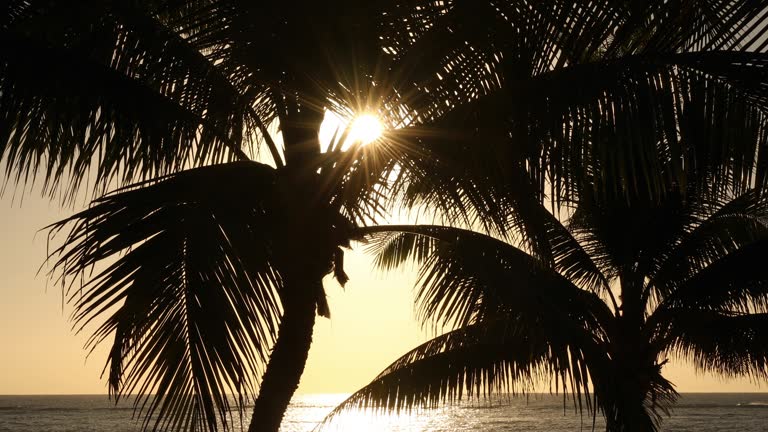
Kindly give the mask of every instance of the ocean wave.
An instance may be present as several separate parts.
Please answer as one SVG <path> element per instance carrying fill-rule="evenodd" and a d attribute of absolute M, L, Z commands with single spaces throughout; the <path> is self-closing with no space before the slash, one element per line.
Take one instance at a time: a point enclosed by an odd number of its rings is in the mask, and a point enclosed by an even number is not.
<path fill-rule="evenodd" d="M 680 403 L 673 405 L 673 409 L 681 409 L 685 408 L 692 409 L 726 409 L 733 408 L 756 409 L 768 409 L 768 403 L 764 402 L 742 402 L 744 403 L 728 404 L 719 404 L 697 403 Z"/>
<path fill-rule="evenodd" d="M 77 412 L 100 411 L 133 411 L 134 407 L 95 407 L 91 408 L 79 407 L 45 407 L 23 406 L 0 406 L 0 411 L 21 411 L 44 412 Z"/>

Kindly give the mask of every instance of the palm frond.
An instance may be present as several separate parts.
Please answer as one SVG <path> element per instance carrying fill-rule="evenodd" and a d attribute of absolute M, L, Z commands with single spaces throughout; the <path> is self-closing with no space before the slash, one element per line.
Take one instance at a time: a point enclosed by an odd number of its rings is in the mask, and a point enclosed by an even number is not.
<path fill-rule="evenodd" d="M 586 0 L 571 2 L 509 2 L 505 3 L 456 1 L 440 2 L 427 2 L 414 8 L 407 4 L 395 9 L 389 27 L 382 29 L 384 50 L 395 56 L 394 75 L 406 77 L 415 85 L 410 91 L 400 86 L 408 112 L 406 124 L 422 124 L 440 117 L 453 108 L 493 92 L 516 81 L 525 80 L 557 67 L 591 58 L 621 19 L 621 7 L 603 2 Z"/>
<path fill-rule="evenodd" d="M 510 173 L 505 174 L 503 179 L 493 179 L 487 174 L 492 168 L 483 166 L 495 164 L 491 159 L 460 158 L 457 152 L 455 161 L 446 157 L 444 152 L 434 152 L 428 157 L 417 151 L 418 156 L 398 160 L 398 176 L 389 186 L 391 204 L 412 208 L 424 207 L 434 210 L 434 217 L 444 223 L 469 227 L 491 233 L 519 245 L 543 263 L 552 267 L 578 285 L 591 290 L 604 291 L 608 285 L 596 265 L 555 216 L 542 205 L 535 187 L 531 186 L 523 176 Z M 435 139 L 424 145 L 424 149 L 434 149 Z M 438 146 L 451 145 L 451 139 L 447 137 Z M 475 161 L 479 162 L 477 166 L 470 166 Z M 468 148 L 464 153 L 472 153 Z"/>
<path fill-rule="evenodd" d="M 52 226 L 54 233 L 71 226 L 66 242 L 51 255 L 69 303 L 74 303 L 73 322 L 79 331 L 100 322 L 87 343 L 90 349 L 114 337 L 105 369 L 108 375 L 110 393 L 119 399 L 128 395 L 137 395 L 134 405 L 137 414 L 143 417 L 143 429 L 214 431 L 229 425 L 232 403 L 242 410 L 257 391 L 258 381 L 275 338 L 280 311 L 278 290 L 282 283 L 271 262 L 269 226 L 275 222 L 268 210 L 275 171 L 268 167 L 250 162 L 214 166 L 183 172 L 159 181 L 105 195 L 85 210 Z M 238 395 L 233 402 L 228 395 Z"/>
<path fill-rule="evenodd" d="M 711 197 L 721 192 L 741 194 L 751 187 L 761 187 L 767 178 L 765 96 L 765 53 L 713 53 L 651 54 L 565 66 L 526 80 L 522 80 L 457 106 L 446 108 L 440 119 L 394 131 L 388 138 L 395 149 L 408 157 L 391 189 L 399 205 L 445 209 L 448 218 L 501 234 L 516 230 L 532 235 L 536 230 L 524 224 L 536 221 L 522 217 L 531 192 L 541 199 L 548 193 L 555 208 L 565 199 L 574 199 L 597 188 L 603 195 L 649 195 L 655 199 L 673 189 L 686 188 L 688 184 L 708 185 L 697 193 Z M 531 237 L 532 243 L 543 253 L 542 242 Z"/>
<path fill-rule="evenodd" d="M 696 225 L 684 230 L 679 241 L 670 239 L 669 249 L 658 254 L 656 268 L 652 271 L 648 289 L 653 289 L 655 294 L 661 298 L 673 291 L 676 286 L 696 274 L 708 265 L 750 243 L 768 235 L 768 199 L 754 189 L 723 204 L 717 204 L 713 213 L 707 215 L 706 203 L 700 204 L 693 203 L 691 207 L 703 207 L 698 210 L 703 213 L 700 217 L 705 219 L 701 220 L 696 218 Z"/>
<path fill-rule="evenodd" d="M 598 322 L 607 327 L 611 315 L 610 311 L 598 297 L 573 285 L 565 278 L 524 252 L 499 240 L 478 233 L 450 227 L 425 225 L 411 226 L 392 226 L 366 227 L 362 232 L 373 235 L 370 248 L 376 253 L 376 264 L 385 269 L 391 269 L 413 258 L 421 268 L 418 282 L 417 301 L 420 319 L 424 322 L 432 322 L 437 326 L 465 326 L 500 312 L 513 310 L 521 314 L 563 301 L 584 301 L 589 305 L 584 307 Z"/>
<path fill-rule="evenodd" d="M 552 252 L 544 230 L 542 216 L 548 220 L 552 217 L 541 205 L 542 194 L 526 180 L 523 166 L 499 168 L 498 159 L 503 156 L 506 142 L 502 143 L 504 133 L 496 130 L 506 121 L 492 116 L 480 121 L 482 127 L 461 116 L 462 109 L 458 108 L 430 126 L 417 126 L 391 131 L 381 141 L 387 150 L 382 156 L 396 164 L 387 189 L 391 206 L 411 209 L 428 208 L 436 219 L 452 225 L 460 225 L 518 241 L 535 255 L 545 261 L 553 261 Z M 476 102 L 490 105 L 483 108 L 486 113 L 498 112 L 489 106 L 501 100 L 490 96 Z M 476 134 L 450 126 L 463 123 L 475 128 Z"/>
<path fill-rule="evenodd" d="M 689 361 L 700 371 L 728 377 L 749 377 L 756 380 L 768 379 L 768 341 L 765 329 L 768 324 L 768 313 L 730 313 L 714 310 L 695 310 L 679 308 L 673 312 L 665 330 L 659 336 L 660 340 L 666 341 L 665 351 L 671 356 L 675 356 Z"/>
<path fill-rule="evenodd" d="M 768 238 L 763 235 L 759 239 L 742 246 L 730 253 L 716 260 L 676 286 L 674 290 L 660 303 L 654 315 L 658 315 L 659 320 L 666 320 L 668 315 L 681 308 L 689 308 L 695 310 L 709 310 L 722 312 L 745 313 L 756 310 L 764 311 L 768 306 L 768 270 L 764 264 L 764 259 L 768 250 Z"/>
<path fill-rule="evenodd" d="M 356 145 L 346 151 L 336 148 L 331 151 L 321 155 L 319 188 L 318 193 L 328 197 L 332 207 L 342 209 L 347 216 L 358 223 L 373 223 L 384 218 L 387 210 L 384 204 L 388 200 L 389 178 L 398 168 L 400 155 L 393 151 L 386 143 L 377 142 L 363 147 Z M 346 133 L 337 143 L 343 142 L 346 138 Z"/>
<path fill-rule="evenodd" d="M 698 51 L 726 49 L 749 49 L 754 50 L 760 48 L 756 42 L 760 40 L 764 30 L 765 13 L 768 3 L 762 1 L 696 0 L 660 0 L 645 2 L 622 2 L 625 9 L 624 20 L 615 30 L 605 49 L 607 55 L 612 56 L 642 52 L 665 52 Z"/>
<path fill-rule="evenodd" d="M 2 31 L 3 48 L 0 52 L 0 141 L 8 175 L 18 181 L 42 177 L 47 187 L 54 189 L 62 179 L 69 179 L 72 191 L 85 179 L 93 162 L 97 167 L 94 184 L 102 188 L 113 182 L 120 184 L 178 171 L 185 167 L 245 158 L 243 150 L 257 133 L 255 112 L 250 109 L 225 72 L 149 12 L 130 5 L 84 3 L 74 7 L 57 4 L 38 8 L 37 13 L 14 22 Z"/>
<path fill-rule="evenodd" d="M 547 235 L 550 243 L 554 260 L 554 269 L 573 283 L 578 286 L 593 292 L 610 295 L 610 290 L 607 279 L 587 252 L 570 231 L 566 228 L 549 212 L 542 212 L 548 233 Z"/>
<path fill-rule="evenodd" d="M 595 181 L 609 193 L 620 195 L 633 194 L 660 195 L 672 181 L 682 185 L 700 180 L 710 181 L 712 190 L 741 189 L 764 176 L 759 166 L 762 159 L 765 123 L 764 89 L 760 83 L 765 80 L 764 55 L 756 53 L 688 53 L 676 55 L 654 55 L 629 57 L 577 66 L 551 72 L 528 86 L 524 119 L 531 148 L 526 150 L 532 163 L 541 158 L 552 177 L 553 194 L 559 194 L 564 187 L 566 197 L 576 194 L 567 188 L 587 189 Z M 743 61 L 755 66 L 739 69 L 736 65 Z M 580 179 L 589 178 L 587 184 L 579 183 Z"/>
<path fill-rule="evenodd" d="M 506 319 L 482 322 L 461 328 L 439 336 L 406 353 L 383 371 L 369 384 L 353 394 L 326 417 L 321 426 L 346 411 L 357 409 L 378 409 L 394 412 L 423 408 L 431 408 L 443 403 L 457 402 L 465 398 L 487 397 L 494 393 L 524 394 L 547 382 L 554 391 L 571 392 L 575 403 L 582 407 L 582 398 L 590 408 L 589 388 L 588 384 L 591 371 L 586 364 L 584 351 L 589 343 L 578 322 L 562 315 L 556 323 Z"/>

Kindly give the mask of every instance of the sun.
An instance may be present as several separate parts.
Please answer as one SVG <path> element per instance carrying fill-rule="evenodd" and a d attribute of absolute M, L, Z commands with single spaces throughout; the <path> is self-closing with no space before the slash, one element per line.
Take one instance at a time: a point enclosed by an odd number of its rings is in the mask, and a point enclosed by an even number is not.
<path fill-rule="evenodd" d="M 318 137 L 321 143 L 323 151 L 328 151 L 334 149 L 345 151 L 349 149 L 354 145 L 363 146 L 377 140 L 384 132 L 385 128 L 383 124 L 376 115 L 368 113 L 362 113 L 351 119 L 343 118 L 331 111 L 326 111 L 324 119 L 320 129 Z M 344 142 L 336 141 L 344 138 Z"/>
<path fill-rule="evenodd" d="M 364 145 L 372 142 L 378 139 L 382 134 L 384 129 L 383 125 L 375 115 L 369 114 L 364 114 L 357 117 L 353 120 L 350 128 L 349 139 L 353 142 L 359 142 Z"/>

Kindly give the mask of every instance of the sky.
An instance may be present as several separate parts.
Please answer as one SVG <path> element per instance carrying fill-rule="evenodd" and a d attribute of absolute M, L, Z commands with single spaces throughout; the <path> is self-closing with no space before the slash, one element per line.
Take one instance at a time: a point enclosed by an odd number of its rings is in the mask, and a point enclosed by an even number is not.
<path fill-rule="evenodd" d="M 100 376 L 108 348 L 104 345 L 87 358 L 83 347 L 87 334 L 75 335 L 67 318 L 72 309 L 62 302 L 61 291 L 46 280 L 45 269 L 37 273 L 46 256 L 47 236 L 41 228 L 73 212 L 34 195 L 25 196 L 22 203 L 7 190 L 0 202 L 0 276 L 0 394 L 106 394 L 106 383 Z M 308 363 L 299 388 L 300 393 L 335 393 L 350 392 L 364 385 L 396 358 L 432 335 L 431 331 L 423 331 L 414 319 L 412 288 L 416 277 L 414 270 L 385 274 L 372 268 L 370 257 L 358 246 L 352 253 L 348 253 L 346 266 L 351 279 L 344 290 L 333 280 L 326 280 L 333 319 L 318 318 Z M 670 364 L 663 370 L 681 392 L 729 392 L 768 391 L 768 383 L 759 386 L 744 380 L 724 381 L 718 378 L 697 375 L 692 369 L 683 365 Z"/>
<path fill-rule="evenodd" d="M 99 379 L 108 349 L 104 345 L 87 359 L 83 346 L 88 334 L 75 335 L 68 320 L 72 307 L 62 303 L 61 289 L 47 280 L 44 268 L 37 273 L 46 256 L 47 234 L 41 228 L 73 212 L 50 204 L 49 200 L 27 195 L 21 204 L 8 193 L 0 199 L 0 273 L 2 279 L 0 289 L 0 394 L 98 394 L 106 392 L 106 382 Z M 326 393 L 349 392 L 366 383 L 398 356 L 427 338 L 429 333 L 421 331 L 414 319 L 411 290 L 416 274 L 406 272 L 387 276 L 371 269 L 370 258 L 361 251 L 348 254 L 346 267 L 351 279 L 344 290 L 331 279 L 326 281 L 333 316 L 331 320 L 319 318 L 315 329 L 314 344 L 300 389 L 304 393 Z"/>
<path fill-rule="evenodd" d="M 72 307 L 62 303 L 61 290 L 48 281 L 44 264 L 48 246 L 47 233 L 42 228 L 75 212 L 79 206 L 63 208 L 48 198 L 41 197 L 39 191 L 24 194 L 8 189 L 0 198 L 0 346 L 0 394 L 107 394 L 106 381 L 100 378 L 109 346 L 101 346 L 87 358 L 83 347 L 89 334 L 75 334 L 68 319 Z M 415 320 L 412 289 L 416 280 L 414 269 L 384 274 L 373 268 L 370 258 L 358 244 L 352 252 L 346 254 L 345 267 L 351 279 L 343 290 L 332 278 L 325 279 L 332 319 L 318 318 L 308 361 L 298 393 L 349 393 L 366 384 L 398 357 L 435 334 L 422 329 Z M 758 384 L 745 379 L 729 380 L 698 374 L 689 366 L 672 362 L 664 367 L 664 375 L 673 382 L 679 392 L 741 392 L 768 391 L 768 383 Z"/>

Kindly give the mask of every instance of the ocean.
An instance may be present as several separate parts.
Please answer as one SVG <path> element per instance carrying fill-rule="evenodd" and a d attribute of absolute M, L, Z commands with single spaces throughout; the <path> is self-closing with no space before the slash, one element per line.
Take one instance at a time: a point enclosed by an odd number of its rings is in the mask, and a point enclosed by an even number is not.
<path fill-rule="evenodd" d="M 424 410 L 411 414 L 389 415 L 366 412 L 348 412 L 327 426 L 323 431 L 463 432 L 474 431 L 488 432 L 501 431 L 592 431 L 592 417 L 585 412 L 581 415 L 569 404 L 564 409 L 562 396 L 532 395 L 526 399 L 516 398 L 503 402 L 473 402 L 431 410 Z M 135 432 L 139 430 L 130 405 L 114 407 L 105 396 L 76 395 L 72 396 L 0 396 L 0 432 Z M 720 393 L 710 394 L 696 393 L 682 395 L 671 416 L 663 422 L 663 431 L 697 432 L 720 431 L 755 432 L 768 431 L 768 393 Z M 335 395 L 300 395 L 295 398 L 284 420 L 281 432 L 309 432 L 345 395 Z M 595 430 L 600 431 L 603 424 L 598 416 Z M 234 431 L 246 430 L 236 422 Z"/>

